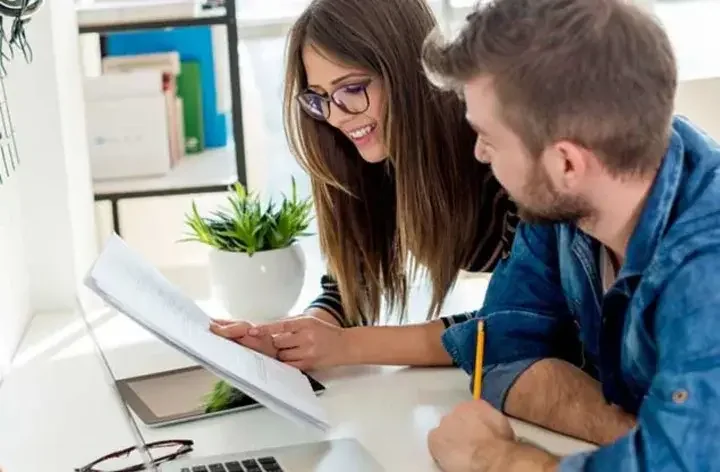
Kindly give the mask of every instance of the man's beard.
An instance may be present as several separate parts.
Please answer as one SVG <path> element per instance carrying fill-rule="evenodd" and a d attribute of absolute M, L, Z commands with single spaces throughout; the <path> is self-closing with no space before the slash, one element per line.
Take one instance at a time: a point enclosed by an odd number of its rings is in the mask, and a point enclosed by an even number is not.
<path fill-rule="evenodd" d="M 523 194 L 523 200 L 531 203 L 526 204 L 515 201 L 518 207 L 518 216 L 525 222 L 536 224 L 573 223 L 590 219 L 595 212 L 587 200 L 579 196 L 562 195 L 554 188 L 547 173 L 541 166 L 537 164 L 537 171 L 533 173 L 535 177 L 526 184 Z"/>

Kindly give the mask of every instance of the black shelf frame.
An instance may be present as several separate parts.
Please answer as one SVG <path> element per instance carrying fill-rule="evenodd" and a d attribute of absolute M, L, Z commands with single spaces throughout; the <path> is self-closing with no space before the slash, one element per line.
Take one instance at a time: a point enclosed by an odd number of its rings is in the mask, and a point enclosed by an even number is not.
<path fill-rule="evenodd" d="M 105 33 L 136 30 L 160 29 L 180 27 L 210 25 L 218 25 L 227 24 L 227 19 L 225 14 L 221 15 L 209 15 L 205 17 L 186 18 L 151 21 L 143 22 L 145 21 L 114 24 L 80 25 L 79 30 L 79 34 L 96 33 Z"/>
<path fill-rule="evenodd" d="M 225 25 L 227 29 L 228 55 L 231 93 L 231 100 L 232 130 L 235 153 L 236 181 L 247 187 L 247 177 L 242 109 L 242 99 L 240 77 L 239 42 L 237 19 L 236 0 L 225 0 L 224 14 L 220 15 L 209 14 L 192 18 L 170 19 L 166 20 L 133 22 L 114 24 L 103 24 L 79 26 L 78 30 L 80 34 L 96 33 L 101 34 L 124 31 L 134 31 L 208 25 Z M 163 188 L 122 192 L 94 192 L 94 201 L 109 201 L 112 209 L 113 230 L 120 236 L 121 229 L 118 204 L 120 200 L 151 197 L 226 192 L 232 184 L 220 184 L 216 185 L 205 185 Z"/>

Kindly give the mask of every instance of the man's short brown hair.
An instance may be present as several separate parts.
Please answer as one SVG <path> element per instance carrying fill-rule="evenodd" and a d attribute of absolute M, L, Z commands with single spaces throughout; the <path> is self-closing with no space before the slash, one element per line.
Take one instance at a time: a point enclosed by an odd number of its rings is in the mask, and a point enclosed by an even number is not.
<path fill-rule="evenodd" d="M 621 0 L 499 0 L 480 7 L 471 14 L 457 37 L 446 44 L 438 35 L 431 35 L 426 41 L 423 51 L 424 66 L 432 80 L 454 88 L 483 74 L 492 78 L 505 122 L 522 140 L 535 157 L 548 145 L 559 140 L 569 140 L 596 153 L 612 173 L 643 172 L 657 168 L 665 152 L 669 137 L 677 79 L 676 62 L 669 39 L 661 26 L 648 14 L 638 7 Z"/>

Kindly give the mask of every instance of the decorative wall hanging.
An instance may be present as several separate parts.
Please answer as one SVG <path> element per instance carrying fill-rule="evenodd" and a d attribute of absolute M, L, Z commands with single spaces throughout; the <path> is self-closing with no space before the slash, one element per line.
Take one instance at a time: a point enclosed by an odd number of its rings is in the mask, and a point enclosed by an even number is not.
<path fill-rule="evenodd" d="M 21 53 L 28 64 L 32 61 L 32 50 L 26 36 L 25 27 L 34 15 L 39 11 L 45 0 L 0 0 L 0 156 L 2 160 L 0 167 L 0 184 L 5 182 L 19 165 L 19 160 L 12 121 L 3 79 L 7 76 L 6 61 L 12 61 L 15 57 L 16 52 Z"/>

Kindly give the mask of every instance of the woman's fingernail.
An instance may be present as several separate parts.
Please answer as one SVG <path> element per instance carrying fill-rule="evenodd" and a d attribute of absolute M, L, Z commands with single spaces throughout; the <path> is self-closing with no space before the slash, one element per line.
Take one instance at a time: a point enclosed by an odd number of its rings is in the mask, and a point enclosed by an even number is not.
<path fill-rule="evenodd" d="M 256 336 L 260 334 L 260 330 L 256 328 L 251 328 L 248 330 L 248 334 L 252 336 Z"/>

